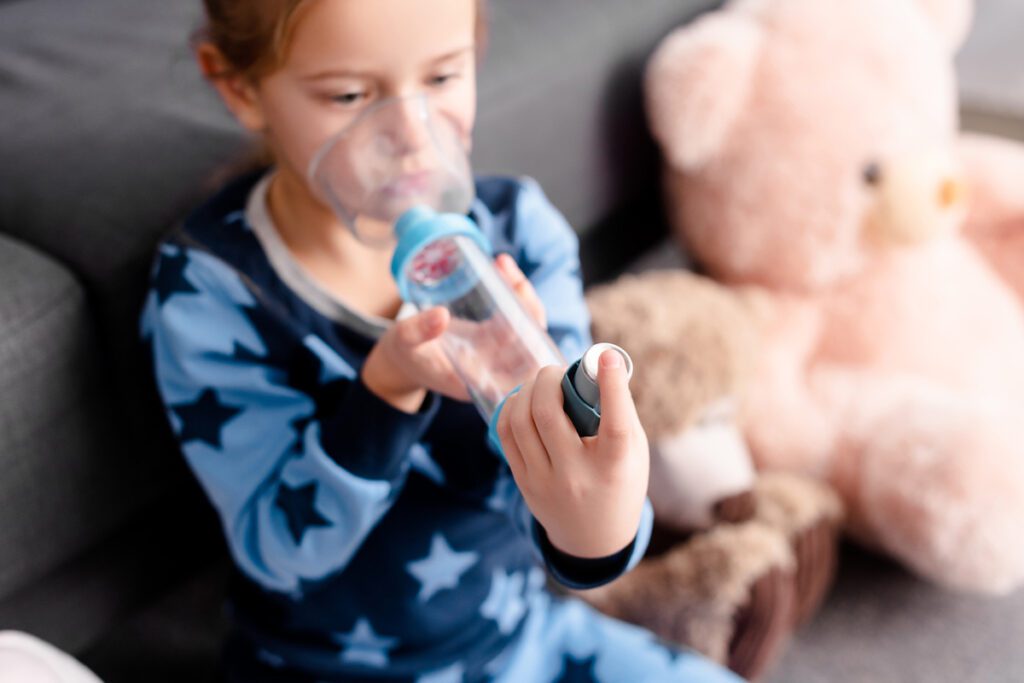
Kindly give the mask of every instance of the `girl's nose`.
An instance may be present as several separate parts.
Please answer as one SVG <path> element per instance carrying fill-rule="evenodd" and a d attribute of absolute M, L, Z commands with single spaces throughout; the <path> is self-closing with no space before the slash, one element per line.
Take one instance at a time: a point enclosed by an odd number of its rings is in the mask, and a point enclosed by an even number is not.
<path fill-rule="evenodd" d="M 400 98 L 390 106 L 387 118 L 386 133 L 392 145 L 396 156 L 408 156 L 416 154 L 425 148 L 429 143 L 430 136 L 429 127 L 429 114 L 426 102 L 421 97 Z"/>

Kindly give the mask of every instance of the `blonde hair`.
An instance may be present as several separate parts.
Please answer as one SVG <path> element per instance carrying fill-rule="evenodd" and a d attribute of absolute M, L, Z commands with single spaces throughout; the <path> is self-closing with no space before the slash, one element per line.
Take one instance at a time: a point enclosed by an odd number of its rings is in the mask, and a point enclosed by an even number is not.
<path fill-rule="evenodd" d="M 221 73 L 207 74 L 211 77 L 239 75 L 251 78 L 258 78 L 272 71 L 282 63 L 286 56 L 298 9 L 309 0 L 203 0 L 206 16 L 206 26 L 196 34 L 197 42 L 208 42 L 215 46 L 225 60 L 225 68 Z M 487 37 L 486 0 L 476 0 L 476 38 L 478 55 L 482 53 Z"/>

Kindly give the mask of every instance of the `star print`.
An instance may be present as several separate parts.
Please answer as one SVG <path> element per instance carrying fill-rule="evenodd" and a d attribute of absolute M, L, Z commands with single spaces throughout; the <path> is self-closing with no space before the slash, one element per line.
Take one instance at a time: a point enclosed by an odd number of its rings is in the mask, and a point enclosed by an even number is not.
<path fill-rule="evenodd" d="M 229 214 L 224 217 L 224 224 L 229 225 L 237 223 L 241 223 L 244 227 L 248 227 L 248 224 L 244 210 L 238 210 Z"/>
<path fill-rule="evenodd" d="M 516 260 L 522 273 L 529 279 L 542 267 L 544 261 L 534 260 L 530 257 L 525 248 L 520 250 L 518 258 Z"/>
<path fill-rule="evenodd" d="M 445 540 L 442 534 L 437 533 L 433 536 L 429 554 L 426 558 L 408 563 L 407 569 L 421 584 L 421 589 L 418 597 L 420 602 L 426 602 L 440 590 L 457 586 L 462 575 L 479 560 L 479 554 L 473 551 L 460 553 L 453 550 Z"/>
<path fill-rule="evenodd" d="M 264 649 L 260 649 L 257 654 L 257 658 L 271 666 L 278 669 L 283 668 L 286 662 L 281 656 Z"/>
<path fill-rule="evenodd" d="M 412 468 L 427 477 L 439 486 L 443 485 L 445 481 L 445 477 L 443 472 L 439 465 L 432 459 L 429 447 L 423 444 L 416 443 L 410 450 L 410 459 Z"/>
<path fill-rule="evenodd" d="M 509 508 L 509 502 L 518 490 L 514 480 L 509 473 L 501 473 L 495 480 L 495 485 L 492 494 L 484 501 L 487 508 L 495 512 L 506 512 Z"/>
<path fill-rule="evenodd" d="M 153 279 L 153 283 L 157 296 L 158 302 L 161 306 L 175 294 L 183 294 L 198 293 L 198 289 L 186 278 L 185 271 L 191 260 L 184 251 L 180 251 L 173 255 L 163 253 L 160 258 L 157 271 Z"/>
<path fill-rule="evenodd" d="M 292 536 L 297 546 L 301 545 L 305 534 L 310 528 L 332 526 L 331 522 L 325 518 L 316 510 L 315 503 L 317 484 L 313 482 L 298 488 L 292 488 L 282 482 L 275 501 L 275 505 L 284 512 Z"/>
<path fill-rule="evenodd" d="M 463 665 L 458 662 L 446 668 L 417 678 L 415 683 L 462 683 L 465 675 L 465 669 Z"/>
<path fill-rule="evenodd" d="M 181 421 L 180 438 L 183 444 L 195 440 L 202 441 L 217 449 L 222 447 L 221 435 L 225 424 L 242 412 L 241 407 L 221 403 L 212 388 L 206 388 L 195 402 L 172 405 L 171 409 Z"/>
<path fill-rule="evenodd" d="M 390 662 L 387 651 L 394 648 L 398 642 L 398 638 L 383 637 L 375 632 L 367 619 L 362 618 L 357 621 L 353 630 L 349 633 L 335 636 L 336 640 L 346 647 L 341 654 L 342 662 L 362 664 L 372 667 L 383 668 Z"/>
<path fill-rule="evenodd" d="M 480 608 L 481 613 L 484 617 L 496 621 L 500 632 L 507 635 L 513 631 L 527 610 L 526 602 L 522 596 L 525 579 L 524 574 L 516 572 L 508 574 L 499 569 L 495 569 L 493 574 L 490 592 Z"/>
<path fill-rule="evenodd" d="M 319 380 L 322 385 L 338 379 L 354 380 L 357 374 L 353 366 L 340 356 L 336 350 L 331 347 L 319 337 L 310 334 L 303 341 L 304 345 L 315 354 L 321 363 Z"/>
<path fill-rule="evenodd" d="M 563 671 L 561 675 L 555 683 L 599 683 L 594 671 L 594 667 L 596 663 L 596 655 L 586 659 L 577 660 L 569 654 L 564 657 Z"/>
<path fill-rule="evenodd" d="M 265 358 L 265 357 L 253 351 L 238 341 L 235 341 L 232 356 L 232 358 L 244 363 L 257 362 L 262 362 Z"/>

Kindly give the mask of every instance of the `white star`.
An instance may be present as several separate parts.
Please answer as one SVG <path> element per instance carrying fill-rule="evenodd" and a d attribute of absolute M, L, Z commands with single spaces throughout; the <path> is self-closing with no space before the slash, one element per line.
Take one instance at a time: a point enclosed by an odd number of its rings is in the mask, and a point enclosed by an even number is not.
<path fill-rule="evenodd" d="M 352 632 L 334 636 L 335 640 L 346 647 L 341 656 L 342 662 L 363 664 L 373 667 L 385 667 L 389 662 L 387 651 L 393 648 L 400 641 L 396 638 L 383 637 L 373 631 L 371 624 L 366 618 L 360 618 L 356 623 Z"/>
<path fill-rule="evenodd" d="M 422 584 L 419 596 L 420 602 L 426 602 L 441 589 L 457 587 L 460 577 L 480 559 L 478 553 L 472 551 L 459 553 L 454 551 L 445 540 L 442 534 L 436 532 L 432 539 L 430 551 L 427 557 L 407 564 L 407 570 Z"/>
<path fill-rule="evenodd" d="M 465 673 L 465 669 L 460 663 L 456 663 L 446 668 L 427 674 L 416 679 L 416 683 L 462 683 Z"/>
<path fill-rule="evenodd" d="M 487 598 L 481 605 L 480 610 L 484 617 L 496 621 L 500 632 L 507 635 L 513 631 L 527 611 L 527 604 L 522 595 L 526 577 L 523 573 L 515 572 L 508 574 L 499 569 L 495 569 L 493 574 L 491 588 Z"/>
<path fill-rule="evenodd" d="M 429 449 L 425 445 L 417 443 L 410 450 L 410 459 L 412 468 L 425 476 L 440 486 L 444 484 L 445 480 L 444 473 L 436 462 L 432 459 Z"/>

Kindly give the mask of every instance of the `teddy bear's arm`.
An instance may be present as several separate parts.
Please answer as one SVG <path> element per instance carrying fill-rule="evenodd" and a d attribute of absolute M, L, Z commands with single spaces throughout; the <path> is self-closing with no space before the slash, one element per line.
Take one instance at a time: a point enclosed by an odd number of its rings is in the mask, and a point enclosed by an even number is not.
<path fill-rule="evenodd" d="M 1020 297 L 1024 300 L 1024 190 L 1024 145 L 1004 139 L 979 135 L 965 135 L 960 139 L 959 150 L 970 187 L 970 208 L 965 229 L 966 236 L 975 243 L 983 254 Z"/>

